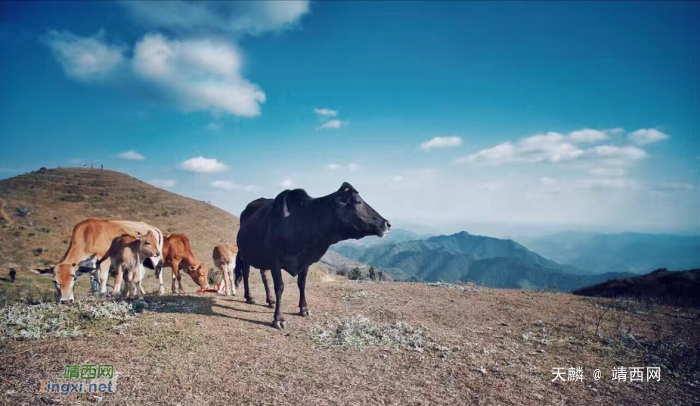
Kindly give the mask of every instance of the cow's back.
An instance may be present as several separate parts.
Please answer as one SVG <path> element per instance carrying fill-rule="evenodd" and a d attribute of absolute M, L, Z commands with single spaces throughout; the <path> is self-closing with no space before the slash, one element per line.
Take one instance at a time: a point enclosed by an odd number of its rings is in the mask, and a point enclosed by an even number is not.
<path fill-rule="evenodd" d="M 259 269 L 269 269 L 270 265 L 267 263 L 271 260 L 265 251 L 273 248 L 268 246 L 267 241 L 271 213 L 274 201 L 273 199 L 260 198 L 248 204 L 245 209 L 241 214 L 239 231 L 237 237 L 237 245 L 243 259 L 250 264 Z"/>
<path fill-rule="evenodd" d="M 68 262 L 75 263 L 86 259 L 85 255 L 90 256 L 94 255 L 100 257 L 106 254 L 109 250 L 114 239 L 124 234 L 136 235 L 139 233 L 143 235 L 151 231 L 156 235 L 159 243 L 159 251 L 162 250 L 163 239 L 160 230 L 143 222 L 94 219 L 89 219 L 77 224 L 74 228 L 70 245 L 61 262 Z"/>

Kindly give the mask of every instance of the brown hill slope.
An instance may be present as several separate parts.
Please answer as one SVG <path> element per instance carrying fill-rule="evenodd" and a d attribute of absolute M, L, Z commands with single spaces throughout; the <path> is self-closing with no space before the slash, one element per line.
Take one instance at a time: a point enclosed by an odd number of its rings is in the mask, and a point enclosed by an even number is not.
<path fill-rule="evenodd" d="M 70 168 L 59 168 L 37 171 L 0 181 L 0 217 L 0 270 L 4 276 L 10 266 L 17 268 L 19 281 L 36 278 L 26 270 L 57 263 L 67 249 L 73 226 L 88 217 L 145 221 L 159 228 L 164 232 L 182 232 L 188 236 L 199 259 L 211 263 L 211 253 L 214 246 L 222 242 L 234 242 L 239 225 L 238 217 L 212 205 L 182 196 L 157 188 L 125 174 L 113 171 Z M 78 279 L 84 285 L 88 278 Z M 164 279 L 167 288 L 170 279 Z"/>

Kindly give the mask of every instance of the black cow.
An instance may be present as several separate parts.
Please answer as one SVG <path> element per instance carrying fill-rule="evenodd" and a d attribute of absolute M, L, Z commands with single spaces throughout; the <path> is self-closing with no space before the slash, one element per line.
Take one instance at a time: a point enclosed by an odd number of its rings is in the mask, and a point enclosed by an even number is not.
<path fill-rule="evenodd" d="M 312 198 L 302 189 L 284 190 L 274 200 L 262 198 L 249 203 L 241 215 L 237 241 L 239 250 L 235 266 L 236 286 L 243 278 L 246 302 L 255 303 L 250 295 L 248 279 L 251 265 L 261 270 L 261 274 L 266 291 L 268 306 L 276 305 L 272 326 L 284 329 L 285 322 L 281 312 L 281 299 L 284 287 L 280 269 L 284 269 L 293 276 L 298 276 L 298 286 L 300 290 L 299 315 L 309 316 L 305 295 L 306 276 L 310 265 L 320 260 L 330 246 L 342 240 L 357 239 L 372 235 L 383 236 L 388 233 L 391 225 L 368 204 L 364 202 L 352 185 L 345 181 L 337 192 L 318 198 Z M 266 270 L 271 270 L 276 300 L 271 297 Z"/>

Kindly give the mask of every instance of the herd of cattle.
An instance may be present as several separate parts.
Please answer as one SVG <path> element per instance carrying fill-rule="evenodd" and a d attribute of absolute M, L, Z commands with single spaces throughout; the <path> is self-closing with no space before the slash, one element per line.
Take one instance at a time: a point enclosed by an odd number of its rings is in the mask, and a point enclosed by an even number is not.
<path fill-rule="evenodd" d="M 120 296 L 123 282 L 127 281 L 126 296 L 131 297 L 145 293 L 143 286 L 144 266 L 154 269 L 160 284 L 159 294 L 164 294 L 162 267 L 172 268 L 172 292 L 184 293 L 181 281 L 181 271 L 186 272 L 200 288 L 199 292 L 207 290 L 229 295 L 235 294 L 236 286 L 243 280 L 246 303 L 255 303 L 250 294 L 248 279 L 251 266 L 259 269 L 266 293 L 267 305 L 276 308 L 272 325 L 277 328 L 285 328 L 285 321 L 281 312 L 281 301 L 284 285 L 281 274 L 282 268 L 295 277 L 300 291 L 299 316 L 309 316 L 305 295 L 306 278 L 309 266 L 318 261 L 332 244 L 349 239 L 359 239 L 369 235 L 384 236 L 389 232 L 391 224 L 365 202 L 353 186 L 346 182 L 335 192 L 319 198 L 311 198 L 303 189 L 285 190 L 273 199 L 261 198 L 249 203 L 241 215 L 237 244 L 220 244 L 213 249 L 213 264 L 222 271 L 223 278 L 216 289 L 209 289 L 208 276 L 208 264 L 198 260 L 192 251 L 189 239 L 183 234 L 163 234 L 160 230 L 144 222 L 87 219 L 74 227 L 68 250 L 56 266 L 41 273 L 52 273 L 59 303 L 72 302 L 74 298 L 74 284 L 80 272 L 92 271 L 101 294 L 107 295 L 107 280 L 110 274 L 115 276 L 113 292 Z M 271 276 L 275 295 L 269 290 Z"/>

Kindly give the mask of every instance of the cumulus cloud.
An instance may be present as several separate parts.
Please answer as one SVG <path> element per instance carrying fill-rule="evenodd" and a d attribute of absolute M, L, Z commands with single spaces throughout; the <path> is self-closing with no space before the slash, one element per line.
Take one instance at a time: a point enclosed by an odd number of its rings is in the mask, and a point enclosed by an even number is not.
<path fill-rule="evenodd" d="M 93 36 L 81 37 L 67 31 L 50 31 L 44 39 L 47 44 L 67 75 L 72 78 L 87 82 L 104 79 L 110 75 L 124 60 L 124 49 L 120 46 L 105 42 L 103 31 L 99 32 Z"/>
<path fill-rule="evenodd" d="M 332 164 L 329 164 L 325 167 L 329 170 L 333 170 L 333 171 L 341 169 L 342 166 L 340 164 L 334 163 L 330 163 Z"/>
<path fill-rule="evenodd" d="M 644 145 L 654 143 L 671 138 L 668 135 L 662 132 L 655 129 L 639 129 L 629 134 L 628 137 L 631 141 L 639 145 Z"/>
<path fill-rule="evenodd" d="M 285 179 L 280 182 L 280 184 L 281 186 L 287 189 L 288 189 L 292 188 L 294 184 L 292 180 L 290 179 Z"/>
<path fill-rule="evenodd" d="M 212 188 L 230 191 L 236 190 L 247 191 L 256 191 L 260 189 L 260 187 L 256 185 L 244 185 L 235 183 L 231 181 L 225 180 L 212 181 L 211 186 Z"/>
<path fill-rule="evenodd" d="M 170 189 L 176 185 L 176 181 L 172 179 L 154 179 L 150 181 L 151 184 L 158 187 L 166 189 Z"/>
<path fill-rule="evenodd" d="M 589 129 L 581 129 L 583 130 L 574 131 L 568 134 L 569 139 L 573 142 L 596 142 L 600 141 L 605 140 L 609 138 L 604 131 Z"/>
<path fill-rule="evenodd" d="M 135 19 L 150 27 L 186 31 L 219 31 L 234 34 L 243 34 L 258 35 L 266 32 L 283 30 L 292 27 L 299 21 L 301 17 L 309 12 L 309 2 L 305 0 L 286 0 L 282 1 L 238 1 L 234 2 L 200 1 L 121 2 Z"/>
<path fill-rule="evenodd" d="M 317 108 L 313 110 L 315 111 L 314 112 L 320 116 L 329 117 L 335 117 L 338 115 L 338 111 L 325 108 Z"/>
<path fill-rule="evenodd" d="M 168 96 L 175 98 L 181 107 L 189 111 L 206 110 L 226 113 L 237 116 L 252 117 L 260 114 L 260 104 L 265 102 L 265 93 L 256 85 L 249 82 L 241 76 L 242 58 L 237 49 L 231 44 L 213 39 L 171 40 L 160 34 L 149 34 L 136 44 L 132 63 L 134 71 L 140 78 L 153 84 Z"/>
<path fill-rule="evenodd" d="M 647 157 L 646 152 L 637 147 L 628 145 L 624 146 L 601 145 L 585 148 L 579 144 L 600 142 L 609 138 L 605 131 L 586 129 L 582 129 L 565 135 L 557 132 L 549 132 L 520 139 L 517 143 L 506 142 L 459 159 L 458 162 L 480 162 L 494 164 L 512 163 L 516 162 L 525 163 L 537 163 L 541 162 L 558 163 L 586 159 L 598 159 L 603 160 L 607 163 L 620 164 L 630 163 Z"/>
<path fill-rule="evenodd" d="M 129 150 L 121 153 L 116 156 L 119 158 L 129 160 L 144 160 L 145 156 L 133 150 Z"/>
<path fill-rule="evenodd" d="M 445 136 L 441 137 L 435 137 L 428 141 L 424 142 L 420 145 L 421 149 L 428 151 L 434 148 L 453 148 L 462 145 L 462 138 L 455 136 Z"/>
<path fill-rule="evenodd" d="M 331 129 L 339 129 L 344 126 L 346 122 L 335 119 L 334 120 L 330 120 L 322 124 L 317 128 L 318 130 Z"/>
<path fill-rule="evenodd" d="M 186 171 L 202 173 L 212 173 L 225 171 L 228 167 L 224 164 L 219 162 L 215 159 L 206 158 L 201 156 L 186 160 L 181 164 L 181 168 Z"/>

